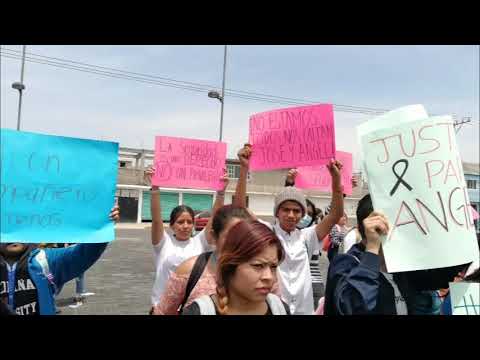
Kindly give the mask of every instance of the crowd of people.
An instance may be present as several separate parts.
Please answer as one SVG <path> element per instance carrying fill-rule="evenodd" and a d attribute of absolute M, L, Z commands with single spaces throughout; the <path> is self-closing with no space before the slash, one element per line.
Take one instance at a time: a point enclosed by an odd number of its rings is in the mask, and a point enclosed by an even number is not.
<path fill-rule="evenodd" d="M 157 186 L 151 185 L 151 240 L 155 263 L 155 277 L 152 288 L 149 315 L 346 315 L 369 314 L 395 315 L 430 314 L 451 314 L 448 284 L 454 281 L 480 282 L 479 269 L 472 269 L 473 263 L 435 269 L 395 273 L 388 273 L 383 255 L 381 236 L 387 234 L 391 225 L 389 221 L 379 209 L 374 208 L 369 194 L 359 201 L 356 211 L 357 225 L 349 229 L 347 216 L 344 210 L 344 193 L 341 181 L 342 164 L 333 158 L 327 165 L 332 185 L 330 206 L 323 212 L 294 185 L 297 173 L 294 168 L 288 172 L 284 188 L 276 195 L 273 208 L 274 222 L 270 223 L 259 218 L 246 206 L 247 178 L 252 149 L 247 143 L 239 152 L 240 172 L 232 204 L 224 204 L 227 175 L 222 176 L 223 188 L 217 191 L 211 217 L 203 230 L 194 235 L 194 211 L 184 204 L 171 210 L 168 230 L 162 218 L 162 200 Z M 81 244 L 60 248 L 40 248 L 32 244 L 0 244 L 0 311 L 4 314 L 32 315 L 55 314 L 55 296 L 66 282 L 81 277 L 100 257 L 108 244 Z M 317 304 L 314 300 L 310 262 L 323 253 L 328 257 L 329 265 L 324 297 Z M 145 180 L 150 183 L 156 168 L 150 167 L 145 172 Z M 119 217 L 119 209 L 115 206 L 109 216 L 115 222 Z"/>

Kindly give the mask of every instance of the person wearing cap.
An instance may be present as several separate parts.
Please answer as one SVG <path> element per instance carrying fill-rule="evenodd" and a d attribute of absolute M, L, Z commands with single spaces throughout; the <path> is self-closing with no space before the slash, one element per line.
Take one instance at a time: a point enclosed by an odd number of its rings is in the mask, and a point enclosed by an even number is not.
<path fill-rule="evenodd" d="M 301 230 L 296 227 L 307 212 L 307 205 L 305 196 L 302 191 L 294 187 L 286 187 L 276 195 L 274 205 L 274 215 L 276 220 L 274 224 L 259 220 L 275 232 L 285 250 L 285 258 L 278 268 L 277 276 L 281 293 L 282 300 L 288 304 L 292 315 L 312 315 L 314 311 L 314 304 L 312 282 L 309 264 L 309 260 L 315 250 L 319 247 L 322 240 L 343 215 L 343 188 L 341 184 L 341 170 L 342 166 L 340 162 L 332 159 L 327 166 L 332 179 L 332 208 L 330 212 L 322 221 L 315 225 Z M 235 194 L 242 199 L 246 197 L 246 186 L 238 188 L 244 190 Z M 254 149 L 250 153 L 250 157 Z"/>
<path fill-rule="evenodd" d="M 299 230 L 297 225 L 307 212 L 307 206 L 305 196 L 302 191 L 294 187 L 286 187 L 276 195 L 274 206 L 275 224 L 269 225 L 279 238 L 286 252 L 285 260 L 278 268 L 278 277 L 283 300 L 289 304 L 291 314 L 298 315 L 309 315 L 314 313 L 314 304 L 312 282 L 309 264 L 309 260 L 314 252 L 319 248 L 322 240 L 343 215 L 343 190 L 340 177 L 341 163 L 332 159 L 327 166 L 332 179 L 332 209 L 324 219 L 316 225 Z"/>

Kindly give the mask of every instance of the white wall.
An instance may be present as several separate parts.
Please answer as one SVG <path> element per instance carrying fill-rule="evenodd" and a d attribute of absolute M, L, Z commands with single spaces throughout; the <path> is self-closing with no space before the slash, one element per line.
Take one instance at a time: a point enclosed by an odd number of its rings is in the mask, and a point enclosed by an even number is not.
<path fill-rule="evenodd" d="M 249 194 L 249 207 L 254 214 L 261 216 L 273 216 L 274 199 L 274 195 L 253 194 Z"/>
<path fill-rule="evenodd" d="M 259 215 L 263 215 L 268 216 L 273 215 L 274 195 L 262 194 L 253 194 L 246 192 L 249 199 L 249 208 L 254 214 Z M 228 191 L 225 195 L 225 204 L 231 204 L 232 200 L 232 196 L 235 193 L 228 193 Z"/>

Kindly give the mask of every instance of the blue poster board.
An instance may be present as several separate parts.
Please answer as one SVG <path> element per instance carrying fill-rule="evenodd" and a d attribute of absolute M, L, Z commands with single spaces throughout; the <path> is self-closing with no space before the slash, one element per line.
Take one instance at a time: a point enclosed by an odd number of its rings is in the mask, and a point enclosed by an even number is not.
<path fill-rule="evenodd" d="M 0 194 L 1 198 L 0 243 L 94 243 L 109 242 L 114 239 L 114 226 L 109 217 L 110 210 L 114 206 L 117 177 L 118 143 L 47 135 L 5 129 L 1 129 L 0 156 Z"/>

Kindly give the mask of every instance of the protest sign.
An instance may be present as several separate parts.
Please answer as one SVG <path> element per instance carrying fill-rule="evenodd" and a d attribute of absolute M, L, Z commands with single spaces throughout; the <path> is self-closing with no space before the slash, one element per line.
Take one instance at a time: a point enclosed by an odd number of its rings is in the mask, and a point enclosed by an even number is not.
<path fill-rule="evenodd" d="M 451 300 L 452 311 L 452 315 L 480 315 L 480 283 L 461 282 L 449 283 L 449 289 Z"/>
<path fill-rule="evenodd" d="M 387 112 L 361 124 L 357 126 L 357 134 L 359 138 L 368 133 L 372 131 L 377 131 L 381 129 L 390 127 L 392 123 L 397 125 L 407 123 L 412 121 L 423 120 L 428 118 L 428 114 L 423 105 L 417 104 L 415 105 L 410 105 L 406 106 Z"/>
<path fill-rule="evenodd" d="M 388 112 L 378 116 L 357 126 L 357 139 L 361 149 L 361 137 L 373 130 L 378 130 L 389 127 L 393 124 L 401 124 L 409 122 L 428 118 L 428 114 L 423 105 L 417 104 L 415 105 L 408 105 Z M 362 159 L 361 164 L 363 172 L 366 178 L 368 178 L 368 172 L 365 166 L 364 159 Z"/>
<path fill-rule="evenodd" d="M 298 188 L 307 189 L 314 189 L 327 192 L 331 192 L 332 190 L 331 177 L 325 164 L 320 166 L 304 167 L 297 168 L 298 173 L 294 183 Z M 341 173 L 342 184 L 344 187 L 344 193 L 348 195 L 352 195 L 352 154 L 347 152 L 337 151 L 335 158 L 341 162 L 343 166 Z"/>
<path fill-rule="evenodd" d="M 157 136 L 155 139 L 155 173 L 152 179 L 152 184 L 159 186 L 170 187 L 219 190 L 224 186 L 220 179 L 223 175 L 226 164 L 226 144 L 222 142 L 207 141 L 173 137 Z"/>
<path fill-rule="evenodd" d="M 368 174 L 368 184 L 375 210 L 381 210 L 386 214 L 390 224 L 390 232 L 383 242 L 383 250 L 388 272 L 408 271 L 446 267 L 464 264 L 472 261 L 479 256 L 473 220 L 469 208 L 470 204 L 461 161 L 457 147 L 452 119 L 448 116 L 441 116 L 401 123 L 384 115 L 383 127 L 378 130 L 371 129 L 361 137 L 362 152 Z"/>
<path fill-rule="evenodd" d="M 250 169 L 254 171 L 261 171 L 302 166 L 324 165 L 335 156 L 335 136 L 333 112 L 333 107 L 329 103 L 320 105 L 306 106 L 274 110 L 257 114 L 251 116 L 249 126 L 249 142 L 252 146 L 252 155 L 250 161 Z"/>
<path fill-rule="evenodd" d="M 114 240 L 114 226 L 108 216 L 114 204 L 118 166 L 118 143 L 55 136 L 1 129 L 0 157 L 1 187 L 1 235 L 0 242 L 5 243 L 17 242 L 24 243 L 91 243 L 108 242 Z"/>

